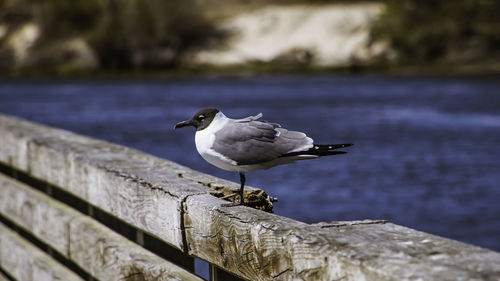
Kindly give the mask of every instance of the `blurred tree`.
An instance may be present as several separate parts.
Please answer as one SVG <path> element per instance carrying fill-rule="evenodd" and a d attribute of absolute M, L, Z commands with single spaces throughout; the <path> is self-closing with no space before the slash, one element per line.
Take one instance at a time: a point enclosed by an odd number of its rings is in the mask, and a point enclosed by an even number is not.
<path fill-rule="evenodd" d="M 29 7 L 29 0 L 0 0 L 0 24 L 7 24 L 13 27 L 16 27 L 30 20 L 32 20 L 33 16 Z"/>
<path fill-rule="evenodd" d="M 109 67 L 118 67 L 141 66 L 151 67 L 168 65 L 173 66 L 180 62 L 183 56 L 193 49 L 209 44 L 213 39 L 222 38 L 222 33 L 215 28 L 215 24 L 207 20 L 203 15 L 201 11 L 193 0 L 177 1 L 151 0 L 105 0 L 103 5 L 104 15 L 99 18 L 97 26 L 89 37 L 90 42 L 95 48 L 104 66 Z"/>
<path fill-rule="evenodd" d="M 500 0 L 457 0 L 453 1 L 439 0 L 388 0 L 386 8 L 373 30 L 374 37 L 386 39 L 399 54 L 401 59 L 405 61 L 434 61 L 440 59 L 455 61 L 466 61 L 480 59 L 492 54 L 498 55 L 500 47 Z"/>
<path fill-rule="evenodd" d="M 77 36 L 81 35 L 95 27 L 97 19 L 103 15 L 99 0 L 74 0 L 70 1 L 64 0 L 53 0 L 47 1 L 31 0 L 31 4 L 34 9 L 33 12 L 43 34 L 43 39 L 50 40 L 72 36 Z"/>
<path fill-rule="evenodd" d="M 0 40 L 0 57 L 12 56 L 10 48 L 6 42 L 11 34 L 20 26 L 27 23 L 35 23 L 41 35 L 32 49 L 32 64 L 58 65 L 65 57 L 57 54 L 68 40 L 77 38 L 82 39 L 89 44 L 99 60 L 99 65 L 104 68 L 159 67 L 171 67 L 181 62 L 183 57 L 196 48 L 206 47 L 223 38 L 223 33 L 217 30 L 214 23 L 206 18 L 195 0 L 173 1 L 155 0 L 0 0 L 0 25 L 9 29 Z"/>

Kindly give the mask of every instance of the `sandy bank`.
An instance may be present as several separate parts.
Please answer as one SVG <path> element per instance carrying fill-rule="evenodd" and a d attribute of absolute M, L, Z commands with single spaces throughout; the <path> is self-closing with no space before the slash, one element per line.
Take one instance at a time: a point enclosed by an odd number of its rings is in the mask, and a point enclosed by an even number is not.
<path fill-rule="evenodd" d="M 347 65 L 353 62 L 362 62 L 369 61 L 387 52 L 386 46 L 382 43 L 370 44 L 370 28 L 383 7 L 383 4 L 343 4 L 306 6 L 302 5 L 282 6 L 268 6 L 255 10 L 234 15 L 221 23 L 222 27 L 231 34 L 226 47 L 213 50 L 204 50 L 197 53 L 193 56 L 193 62 L 217 65 L 243 64 L 250 62 L 299 63 L 309 63 L 320 66 L 334 66 Z"/>

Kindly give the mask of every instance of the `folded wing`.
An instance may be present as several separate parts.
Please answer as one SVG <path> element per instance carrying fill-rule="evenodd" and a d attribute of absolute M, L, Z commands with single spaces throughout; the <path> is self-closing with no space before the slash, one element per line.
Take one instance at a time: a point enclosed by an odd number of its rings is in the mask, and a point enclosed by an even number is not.
<path fill-rule="evenodd" d="M 213 148 L 224 156 L 236 161 L 238 165 L 249 165 L 262 163 L 274 160 L 289 153 L 293 153 L 307 150 L 313 147 L 313 140 L 303 133 L 295 131 L 291 131 L 281 128 L 279 124 L 256 120 L 262 116 L 260 115 L 240 119 L 232 120 L 222 129 L 218 131 L 215 135 L 217 142 L 214 142 Z"/>

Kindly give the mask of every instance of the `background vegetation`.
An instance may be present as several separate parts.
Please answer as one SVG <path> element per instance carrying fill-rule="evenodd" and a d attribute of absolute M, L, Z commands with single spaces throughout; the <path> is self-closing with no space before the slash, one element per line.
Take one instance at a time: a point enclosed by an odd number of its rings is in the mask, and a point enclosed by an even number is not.
<path fill-rule="evenodd" d="M 40 38 L 34 47 L 36 60 L 35 65 L 57 65 L 61 62 L 57 59 L 59 50 L 53 46 L 71 38 L 83 38 L 96 53 L 100 67 L 107 69 L 141 67 L 171 67 L 177 65 L 182 58 L 194 49 L 208 46 L 223 38 L 223 34 L 217 30 L 214 23 L 206 18 L 197 4 L 194 0 L 172 1 L 154 0 L 63 0 L 0 0 L 0 23 L 8 26 L 10 32 L 14 32 L 16 28 L 31 21 L 40 27 Z M 0 39 L 0 47 L 6 48 L 8 36 L 3 36 L 3 40 Z"/>
<path fill-rule="evenodd" d="M 65 66 L 74 54 L 67 46 L 68 40 L 79 38 L 96 56 L 96 68 L 108 70 L 176 69 L 194 50 L 222 46 L 228 36 L 217 27 L 217 21 L 222 17 L 230 16 L 246 9 L 272 4 L 284 5 L 305 3 L 320 4 L 335 2 L 357 2 L 361 1 L 306 0 L 242 0 L 238 1 L 220 0 L 187 0 L 179 1 L 145 0 L 0 0 L 0 71 L 9 72 L 30 69 L 72 69 Z M 397 55 L 397 62 L 403 64 L 490 64 L 499 66 L 500 59 L 500 0 L 422 0 L 388 0 L 371 2 L 386 2 L 386 9 L 373 28 L 373 40 L 386 40 Z M 39 27 L 39 38 L 30 49 L 30 58 L 20 65 L 15 62 L 13 49 L 9 44 L 9 36 L 26 23 L 33 23 Z"/>
<path fill-rule="evenodd" d="M 440 0 L 387 0 L 386 5 L 386 10 L 379 19 L 373 31 L 376 38 L 381 39 L 386 39 L 398 53 L 400 61 L 408 63 L 434 62 L 439 61 L 462 63 L 489 60 L 498 60 L 500 56 L 500 0 L 456 0 L 452 1 Z"/>

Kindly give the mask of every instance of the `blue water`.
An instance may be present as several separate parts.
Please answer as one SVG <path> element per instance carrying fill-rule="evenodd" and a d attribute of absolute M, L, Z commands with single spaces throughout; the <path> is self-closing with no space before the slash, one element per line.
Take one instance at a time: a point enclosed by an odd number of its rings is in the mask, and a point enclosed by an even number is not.
<path fill-rule="evenodd" d="M 197 154 L 194 144 L 194 128 L 172 131 L 174 123 L 190 118 L 200 107 L 217 107 L 230 117 L 243 117 L 263 112 L 265 120 L 281 123 L 286 128 L 305 132 L 319 143 L 354 143 L 348 154 L 301 162 L 247 174 L 247 184 L 263 189 L 279 199 L 274 208 L 275 213 L 306 222 L 370 219 L 385 219 L 398 224 L 500 251 L 500 82 L 492 79 L 357 77 L 296 77 L 211 78 L 203 78 L 157 81 L 116 81 L 0 82 L 0 111 L 27 119 L 132 147 L 229 180 L 238 181 L 238 175 L 212 167 Z"/>

